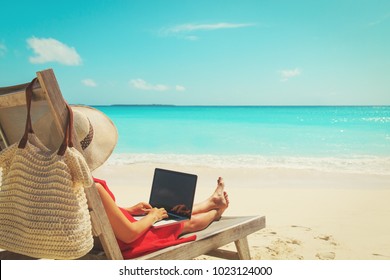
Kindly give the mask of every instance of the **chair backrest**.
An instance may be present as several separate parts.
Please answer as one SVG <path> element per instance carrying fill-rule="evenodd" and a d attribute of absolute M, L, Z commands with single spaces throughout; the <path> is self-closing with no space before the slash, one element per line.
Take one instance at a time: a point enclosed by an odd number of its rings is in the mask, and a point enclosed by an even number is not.
<path fill-rule="evenodd" d="M 36 134 L 45 145 L 50 149 L 57 150 L 63 140 L 68 110 L 67 112 L 66 103 L 62 95 L 58 84 L 52 69 L 37 72 L 37 76 L 39 84 L 34 87 L 33 92 L 33 99 L 31 112 L 32 120 L 32 125 Z M 28 83 L 14 86 L 0 88 L 0 150 L 20 140 L 24 131 L 27 113 L 25 95 L 25 89 Z M 96 187 L 86 188 L 86 193 L 94 235 L 99 237 L 101 244 L 108 259 L 123 259 L 113 232 Z M 75 147 L 82 152 L 79 142 L 75 133 L 73 133 L 73 142 Z"/>
<path fill-rule="evenodd" d="M 47 71 L 38 72 L 37 75 L 40 85 L 36 85 L 33 91 L 32 116 L 33 127 L 36 134 L 48 148 L 58 149 L 63 138 L 64 129 L 66 122 L 67 109 L 63 98 L 52 70 L 45 70 Z M 24 131 L 27 110 L 26 109 L 25 89 L 28 84 L 22 84 L 15 86 L 0 88 L 0 128 L 1 144 L 2 148 L 19 141 Z M 79 145 L 75 147 L 81 150 Z"/>

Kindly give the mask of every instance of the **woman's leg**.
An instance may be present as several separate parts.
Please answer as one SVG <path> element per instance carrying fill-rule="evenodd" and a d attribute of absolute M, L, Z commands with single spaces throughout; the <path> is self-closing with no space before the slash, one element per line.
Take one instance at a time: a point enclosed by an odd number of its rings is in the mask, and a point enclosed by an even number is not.
<path fill-rule="evenodd" d="M 209 226 L 213 221 L 218 220 L 219 216 L 218 210 L 210 210 L 210 211 L 203 213 L 192 215 L 191 219 L 184 222 L 184 226 L 182 232 L 182 234 L 190 233 L 202 230 Z"/>
<path fill-rule="evenodd" d="M 216 189 L 214 193 L 209 198 L 202 202 L 198 204 L 194 205 L 193 213 L 191 219 L 184 222 L 184 227 L 182 231 L 182 234 L 194 232 L 202 230 L 209 226 L 212 222 L 220 219 L 223 213 L 227 208 L 229 203 L 228 196 L 226 192 L 224 192 L 224 183 L 221 177 L 218 180 L 218 184 Z"/>
<path fill-rule="evenodd" d="M 217 181 L 217 187 L 214 192 L 210 197 L 203 201 L 199 203 L 194 204 L 192 212 L 193 216 L 194 215 L 201 213 L 205 213 L 211 210 L 215 209 L 219 209 L 225 203 L 229 203 L 227 194 L 224 190 L 224 182 L 223 180 L 220 176 Z"/>

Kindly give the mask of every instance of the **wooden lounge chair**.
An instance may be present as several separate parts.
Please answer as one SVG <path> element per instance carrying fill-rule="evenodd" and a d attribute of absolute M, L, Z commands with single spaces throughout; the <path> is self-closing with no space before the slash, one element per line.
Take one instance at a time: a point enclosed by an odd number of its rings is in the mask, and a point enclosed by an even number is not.
<path fill-rule="evenodd" d="M 265 217 L 255 216 L 230 217 L 223 217 L 220 221 L 212 223 L 209 227 L 202 231 L 196 233 L 197 237 L 197 240 L 193 242 L 185 243 L 175 246 L 166 248 L 139 258 L 140 259 L 160 259 L 171 260 L 176 259 L 180 260 L 187 259 L 192 259 L 201 255 L 206 255 L 226 259 L 238 259 L 247 260 L 251 259 L 247 236 L 265 227 Z M 237 250 L 236 252 L 220 249 L 218 248 L 233 242 L 234 242 Z"/>
<path fill-rule="evenodd" d="M 208 254 L 223 258 L 251 259 L 248 245 L 247 236 L 265 227 L 265 216 L 252 216 L 250 217 L 223 217 L 220 221 L 212 223 L 208 228 L 197 233 L 198 240 L 166 248 L 144 256 L 139 259 L 191 259 L 198 256 Z M 63 133 L 66 121 L 67 111 L 65 103 L 53 71 L 49 69 L 37 73 L 39 84 L 33 89 L 34 96 L 32 106 L 32 123 L 40 123 L 41 130 L 35 130 L 38 137 L 49 147 L 57 147 L 63 137 Z M 24 91 L 27 84 L 0 88 L 0 150 L 18 141 L 24 130 L 26 114 L 25 96 Z M 96 188 L 93 186 L 85 189 L 89 207 L 95 243 L 94 249 L 82 259 L 115 259 L 119 260 L 123 258 L 99 195 Z M 11 252 L 0 251 L 0 259 L 22 259 L 27 258 Z M 229 252 L 218 249 L 223 246 L 234 241 L 238 252 Z M 77 139 L 73 139 L 75 146 L 81 151 Z M 53 132 L 53 123 L 55 128 Z"/>

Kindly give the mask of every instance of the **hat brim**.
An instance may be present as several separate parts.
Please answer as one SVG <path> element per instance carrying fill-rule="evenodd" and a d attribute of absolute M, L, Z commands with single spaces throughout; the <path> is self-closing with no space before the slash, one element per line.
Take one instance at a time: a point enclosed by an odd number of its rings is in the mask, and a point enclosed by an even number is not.
<path fill-rule="evenodd" d="M 91 171 L 103 165 L 112 153 L 117 143 L 118 139 L 118 133 L 116 128 L 113 122 L 102 112 L 94 108 L 88 106 L 80 105 L 72 105 L 71 107 L 73 111 L 77 111 L 85 115 L 89 120 L 93 128 L 93 139 L 88 147 L 84 151 L 83 149 L 83 154 Z M 82 141 L 79 138 L 78 141 Z"/>

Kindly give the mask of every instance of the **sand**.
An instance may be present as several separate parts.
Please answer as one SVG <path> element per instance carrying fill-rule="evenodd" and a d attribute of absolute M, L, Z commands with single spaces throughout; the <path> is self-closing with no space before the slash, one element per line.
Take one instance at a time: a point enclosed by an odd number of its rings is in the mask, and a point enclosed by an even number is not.
<path fill-rule="evenodd" d="M 230 206 L 224 215 L 265 215 L 267 220 L 266 228 L 249 236 L 249 243 L 253 259 L 277 260 L 303 259 L 308 260 L 330 259 L 357 260 L 390 260 L 390 175 L 355 174 L 340 172 L 327 172 L 311 170 L 283 169 L 214 168 L 198 166 L 158 164 L 104 165 L 94 172 L 94 176 L 106 180 L 114 193 L 120 206 L 130 206 L 139 202 L 148 200 L 154 168 L 158 167 L 198 174 L 198 184 L 195 201 L 200 201 L 209 196 L 215 188 L 218 176 L 222 176 L 226 183 L 226 190 L 229 194 Z M 229 244 L 226 249 L 233 248 L 234 244 Z M 210 257 L 202 256 L 198 259 L 208 259 Z"/>

